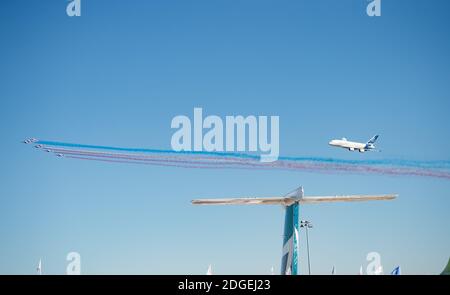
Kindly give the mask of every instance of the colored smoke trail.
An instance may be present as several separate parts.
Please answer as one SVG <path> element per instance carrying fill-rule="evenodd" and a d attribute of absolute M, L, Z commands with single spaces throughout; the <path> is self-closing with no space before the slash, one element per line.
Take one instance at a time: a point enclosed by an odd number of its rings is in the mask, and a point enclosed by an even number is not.
<path fill-rule="evenodd" d="M 155 154 L 193 155 L 204 156 L 213 156 L 223 158 L 230 158 L 245 159 L 260 160 L 260 156 L 243 153 L 217 152 L 199 151 L 179 151 L 155 149 L 132 148 L 128 148 L 108 146 L 90 145 L 52 141 L 40 141 L 40 140 L 35 143 L 47 146 L 53 146 L 79 149 L 100 150 L 112 151 L 125 153 L 126 152 L 132 153 Z M 280 156 L 277 160 L 301 162 L 307 161 L 320 163 L 339 164 L 370 165 L 386 165 L 404 167 L 440 169 L 450 169 L 450 160 L 426 161 L 395 159 L 383 159 L 361 160 L 353 160 L 319 157 L 296 157 Z"/>
<path fill-rule="evenodd" d="M 179 152 L 171 150 L 128 148 L 68 143 L 49 141 L 35 141 L 37 146 L 47 151 L 66 158 L 117 163 L 140 164 L 158 166 L 203 169 L 239 169 L 262 170 L 279 170 L 311 172 L 331 174 L 341 174 L 345 173 L 356 174 L 364 174 L 431 177 L 445 179 L 450 179 L 450 161 L 422 161 L 391 159 L 363 160 L 348 160 L 332 158 L 314 157 L 279 157 L 278 161 L 268 163 L 260 161 L 260 156 L 242 153 L 209 152 L 205 151 L 183 151 Z"/>

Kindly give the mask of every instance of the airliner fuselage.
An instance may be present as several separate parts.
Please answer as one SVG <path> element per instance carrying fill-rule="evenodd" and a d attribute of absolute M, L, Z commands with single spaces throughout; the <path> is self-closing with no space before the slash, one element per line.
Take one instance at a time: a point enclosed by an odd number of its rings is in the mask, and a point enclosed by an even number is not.
<path fill-rule="evenodd" d="M 336 139 L 329 141 L 329 145 L 337 147 L 339 147 L 347 149 L 351 151 L 358 151 L 362 153 L 362 152 L 369 151 L 375 148 L 374 144 L 370 141 L 366 143 L 364 143 L 349 141 L 347 139 L 343 138 L 341 139 Z M 374 141 L 377 139 L 375 138 L 376 139 L 372 141 Z"/>

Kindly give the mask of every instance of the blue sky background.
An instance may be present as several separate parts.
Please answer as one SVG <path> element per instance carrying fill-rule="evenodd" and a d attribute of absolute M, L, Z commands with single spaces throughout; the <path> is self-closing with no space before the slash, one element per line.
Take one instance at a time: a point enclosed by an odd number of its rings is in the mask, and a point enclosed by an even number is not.
<path fill-rule="evenodd" d="M 268 274 L 272 265 L 278 271 L 280 262 L 283 209 L 271 206 L 217 207 L 194 207 L 189 203 L 192 198 L 232 196 L 278 196 L 303 184 L 306 194 L 398 193 L 401 197 L 395 201 L 352 204 L 307 205 L 301 208 L 301 215 L 315 224 L 310 234 L 312 273 L 329 274 L 334 264 L 339 274 L 357 274 L 369 251 L 378 251 L 386 273 L 399 264 L 404 274 L 436 274 L 442 271 L 450 255 L 449 181 L 431 178 L 345 175 L 329 175 L 281 171 L 202 170 L 91 162 L 53 157 L 19 143 L 26 137 L 101 145 L 169 149 L 172 132 L 170 122 L 175 115 L 192 115 L 193 107 L 203 107 L 205 115 L 280 115 L 280 151 L 282 155 L 301 156 L 305 155 L 357 159 L 389 158 L 449 160 L 450 58 L 449 1 L 382 0 L 382 17 L 372 18 L 366 16 L 366 0 L 224 1 L 146 1 L 82 0 L 82 17 L 70 18 L 64 13 L 68 1 L 3 1 L 0 5 L 0 180 L 0 274 L 32 274 L 42 257 L 44 274 L 65 274 L 67 252 L 74 251 L 81 253 L 82 274 L 204 274 L 211 263 L 216 274 Z M 376 133 L 381 134 L 378 144 L 382 153 L 352 153 L 327 146 L 329 139 L 344 137 L 364 141 Z M 302 231 L 301 272 L 306 273 L 305 239 Z"/>

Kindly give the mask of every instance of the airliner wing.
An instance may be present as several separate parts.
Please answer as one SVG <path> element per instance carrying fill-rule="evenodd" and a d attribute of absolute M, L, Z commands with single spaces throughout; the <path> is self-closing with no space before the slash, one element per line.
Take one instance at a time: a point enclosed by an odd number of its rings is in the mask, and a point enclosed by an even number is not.
<path fill-rule="evenodd" d="M 387 195 L 355 195 L 333 196 L 306 196 L 299 200 L 300 203 L 309 203 L 330 202 L 347 202 L 360 201 L 383 200 L 390 200 L 394 199 L 398 196 L 396 195 L 391 194 Z"/>

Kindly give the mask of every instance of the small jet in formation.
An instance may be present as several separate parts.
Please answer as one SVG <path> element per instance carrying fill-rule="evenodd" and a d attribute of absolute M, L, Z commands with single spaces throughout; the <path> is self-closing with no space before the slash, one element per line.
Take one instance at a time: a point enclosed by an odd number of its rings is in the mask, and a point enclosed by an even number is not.
<path fill-rule="evenodd" d="M 362 153 L 367 151 L 371 151 L 375 150 L 375 148 L 374 144 L 379 136 L 380 135 L 375 135 L 375 136 L 371 138 L 368 142 L 364 143 L 355 142 L 349 141 L 345 138 L 339 139 L 330 140 L 329 145 L 337 147 L 339 147 L 347 149 L 350 151 L 354 151 L 356 150 Z"/>
<path fill-rule="evenodd" d="M 27 139 L 23 141 L 22 142 L 26 144 L 28 144 L 33 143 L 39 141 L 35 138 L 30 138 L 28 139 Z"/>

